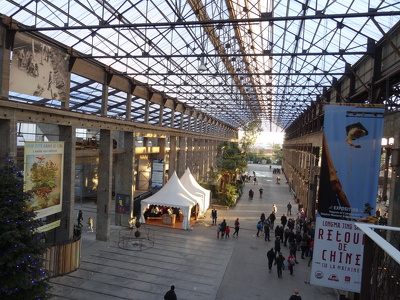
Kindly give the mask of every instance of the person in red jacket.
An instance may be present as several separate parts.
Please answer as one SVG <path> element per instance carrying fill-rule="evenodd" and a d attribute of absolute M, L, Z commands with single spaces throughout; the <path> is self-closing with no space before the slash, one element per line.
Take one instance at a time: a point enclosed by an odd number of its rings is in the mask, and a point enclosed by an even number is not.
<path fill-rule="evenodd" d="M 229 238 L 230 229 L 229 226 L 226 226 L 225 233 L 226 234 L 226 238 Z"/>
<path fill-rule="evenodd" d="M 287 260 L 288 264 L 289 272 L 290 270 L 290 275 L 293 275 L 293 268 L 297 262 L 296 257 L 292 254 L 290 254 Z"/>

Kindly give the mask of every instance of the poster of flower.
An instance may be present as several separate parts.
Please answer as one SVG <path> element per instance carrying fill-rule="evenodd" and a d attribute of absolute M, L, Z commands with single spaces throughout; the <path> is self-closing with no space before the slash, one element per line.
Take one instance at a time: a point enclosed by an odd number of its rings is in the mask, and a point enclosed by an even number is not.
<path fill-rule="evenodd" d="M 30 191 L 33 195 L 33 197 L 28 205 L 29 208 L 37 212 L 37 218 L 42 218 L 56 213 L 61 211 L 62 203 L 62 180 L 63 168 L 64 142 L 25 142 L 24 187 L 25 191 Z"/>

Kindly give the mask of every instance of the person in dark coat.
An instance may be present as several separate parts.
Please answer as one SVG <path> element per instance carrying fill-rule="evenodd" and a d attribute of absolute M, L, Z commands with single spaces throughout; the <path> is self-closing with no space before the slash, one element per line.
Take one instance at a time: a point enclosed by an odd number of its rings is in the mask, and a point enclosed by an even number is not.
<path fill-rule="evenodd" d="M 272 230 L 274 227 L 274 222 L 276 218 L 275 214 L 272 212 L 269 217 L 271 228 Z"/>
<path fill-rule="evenodd" d="M 262 222 L 264 224 L 266 217 L 264 213 L 262 213 L 260 217 L 260 219 Z"/>
<path fill-rule="evenodd" d="M 234 228 L 235 230 L 233 234 L 233 237 L 235 237 L 235 233 L 237 238 L 238 236 L 239 231 L 240 227 L 240 224 L 239 219 L 238 217 L 234 223 Z"/>
<path fill-rule="evenodd" d="M 254 192 L 251 188 L 249 191 L 249 200 L 253 200 Z"/>
<path fill-rule="evenodd" d="M 281 243 L 283 243 L 284 239 L 284 231 L 283 226 L 280 226 L 279 229 L 279 235 Z"/>
<path fill-rule="evenodd" d="M 268 265 L 269 273 L 271 273 L 273 262 L 275 261 L 276 257 L 275 253 L 273 248 L 271 248 L 267 253 Z"/>
<path fill-rule="evenodd" d="M 77 221 L 78 222 L 78 226 L 83 227 L 83 224 L 81 223 L 83 220 L 83 214 L 82 210 L 79 210 Z"/>
<path fill-rule="evenodd" d="M 284 231 L 284 244 L 285 248 L 287 246 L 287 242 L 289 237 L 289 232 L 290 232 L 289 228 L 286 228 Z"/>
<path fill-rule="evenodd" d="M 170 290 L 164 295 L 164 299 L 167 300 L 177 300 L 177 297 L 175 291 L 175 287 L 176 286 L 172 285 Z"/>
<path fill-rule="evenodd" d="M 282 278 L 282 272 L 283 266 L 285 259 L 280 251 L 279 254 L 277 258 L 275 260 L 275 264 L 277 267 L 277 274 L 279 278 Z"/>
<path fill-rule="evenodd" d="M 213 207 L 211 214 L 212 220 L 212 225 L 217 225 L 217 222 L 218 214 L 217 210 Z"/>
<path fill-rule="evenodd" d="M 281 223 L 284 229 L 285 225 L 286 227 L 287 222 L 287 218 L 285 214 L 283 214 L 281 218 Z"/>
<path fill-rule="evenodd" d="M 265 241 L 270 241 L 270 230 L 269 223 L 267 222 L 264 223 L 264 229 L 263 227 L 264 231 Z"/>
<path fill-rule="evenodd" d="M 289 300 L 302 300 L 302 298 L 299 294 L 299 290 L 298 289 L 294 289 L 294 294 L 290 296 L 292 297 L 289 298 Z"/>
<path fill-rule="evenodd" d="M 224 238 L 226 230 L 227 224 L 225 219 L 224 218 L 221 224 L 220 223 L 221 227 L 221 238 Z"/>
<path fill-rule="evenodd" d="M 274 250 L 275 248 L 275 255 L 280 252 L 281 248 L 280 238 L 281 237 L 277 236 L 275 242 L 274 246 L 275 244 Z"/>

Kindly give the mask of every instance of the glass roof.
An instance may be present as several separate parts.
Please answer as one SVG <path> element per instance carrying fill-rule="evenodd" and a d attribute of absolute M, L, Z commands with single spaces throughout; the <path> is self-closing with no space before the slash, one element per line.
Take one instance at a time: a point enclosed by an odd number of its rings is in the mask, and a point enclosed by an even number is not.
<path fill-rule="evenodd" d="M 378 41 L 400 20 L 400 2 L 392 0 L 312 0 L 260 1 L 252 0 L 200 1 L 146 0 L 142 1 L 120 0 L 107 1 L 23 0 L 16 1 L 2 0 L 1 5 L 3 14 L 26 26 L 32 26 L 30 30 L 40 32 L 79 52 L 162 92 L 178 101 L 232 126 L 238 128 L 255 119 L 274 123 L 286 129 L 327 88 L 331 87 L 333 81 L 344 74 L 346 63 L 354 64 L 366 53 L 369 40 Z M 97 83 L 72 73 L 71 82 L 71 109 L 97 114 L 100 110 L 102 87 Z M 110 88 L 109 114 L 120 118 L 125 115 L 125 94 Z M 133 110 L 143 110 L 143 99 L 134 99 Z M 133 120 L 143 121 L 143 113 L 137 113 Z"/>

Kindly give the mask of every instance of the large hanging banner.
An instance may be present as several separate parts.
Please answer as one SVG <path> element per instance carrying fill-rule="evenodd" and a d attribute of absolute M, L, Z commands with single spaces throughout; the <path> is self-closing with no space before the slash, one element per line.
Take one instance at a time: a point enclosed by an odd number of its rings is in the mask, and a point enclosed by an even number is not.
<path fill-rule="evenodd" d="M 312 284 L 360 293 L 364 243 L 364 233 L 357 227 L 355 222 L 333 219 L 317 217 L 313 254 L 313 261 L 310 282 Z"/>
<path fill-rule="evenodd" d="M 37 214 L 36 218 L 42 218 L 60 212 L 62 208 L 62 197 L 64 142 L 25 142 L 24 166 L 24 190 L 33 192 L 33 198 L 28 204 L 28 209 L 33 209 Z"/>
<path fill-rule="evenodd" d="M 69 55 L 41 41 L 20 33 L 16 33 L 13 48 L 10 70 L 10 91 L 43 98 L 57 100 L 62 102 L 66 101 L 69 91 Z"/>
<path fill-rule="evenodd" d="M 378 184 L 383 126 L 383 119 L 384 107 L 329 105 L 325 106 L 324 129 L 318 202 L 318 214 L 323 217 L 352 220 L 367 219 L 374 214 Z"/>
<path fill-rule="evenodd" d="M 317 285 L 355 292 L 360 292 L 364 243 L 364 233 L 357 227 L 356 222 L 375 222 L 374 215 L 378 183 L 383 125 L 384 108 L 380 106 L 360 105 L 355 106 L 343 105 L 325 105 L 323 146 L 322 150 L 318 200 L 318 210 L 315 233 L 312 270 L 310 282 Z"/>

